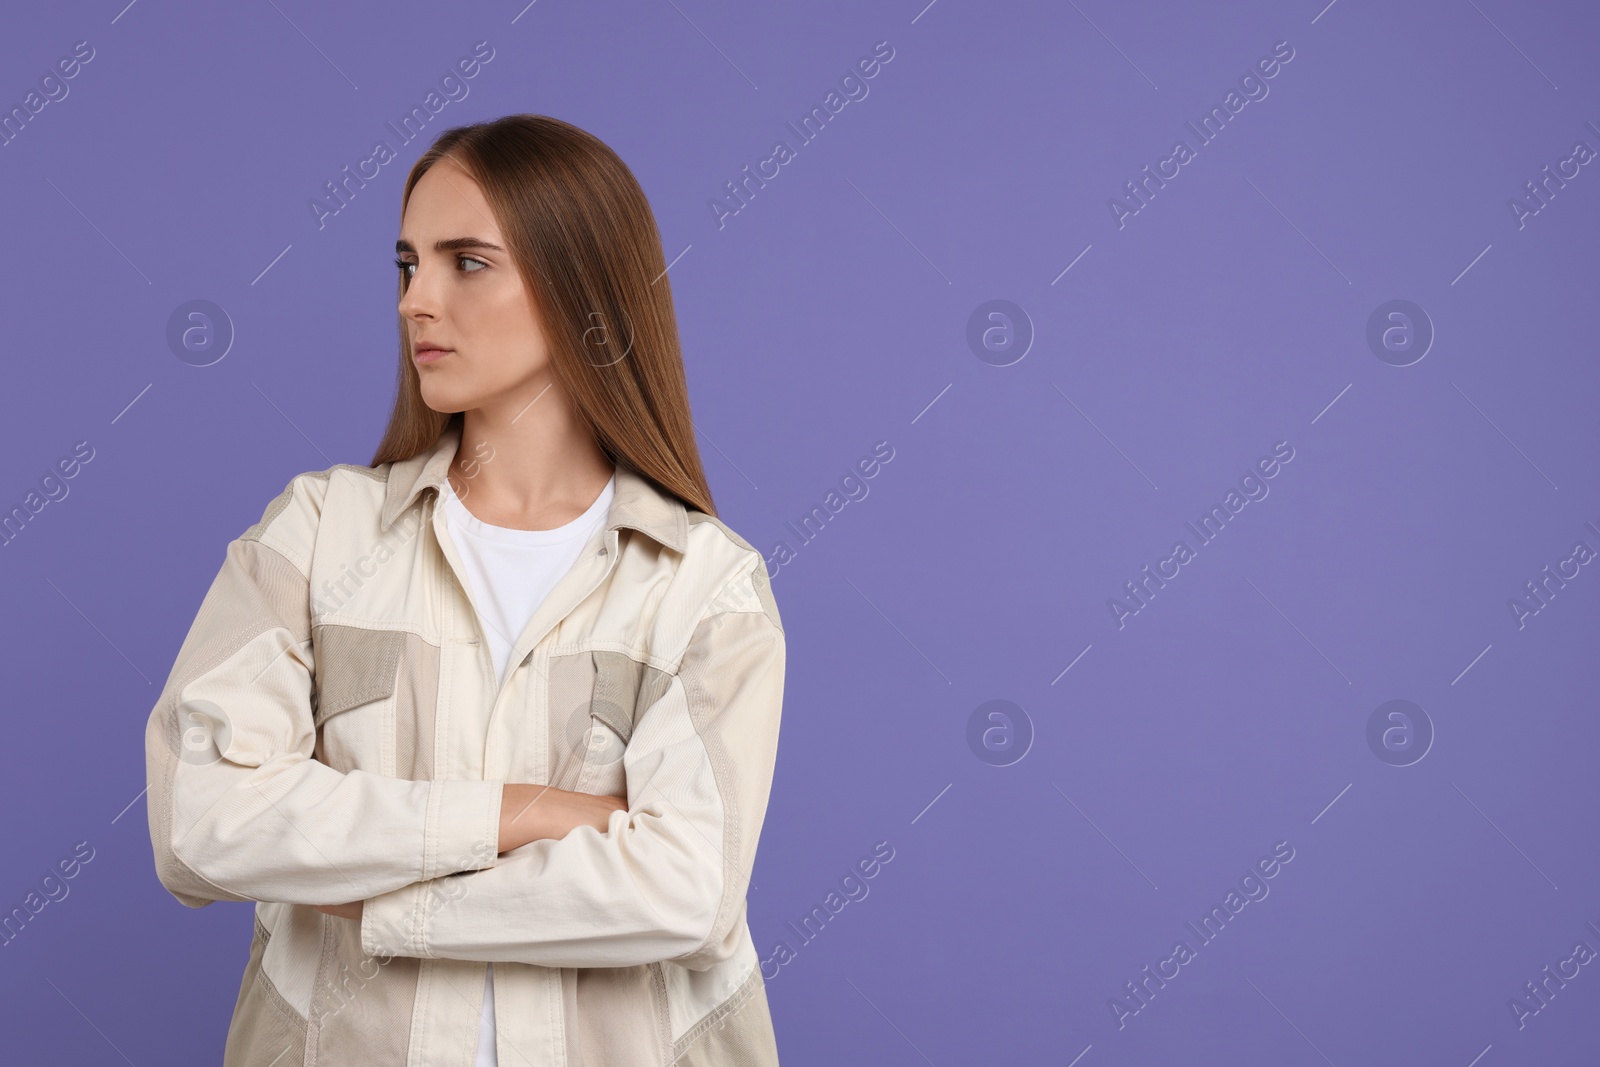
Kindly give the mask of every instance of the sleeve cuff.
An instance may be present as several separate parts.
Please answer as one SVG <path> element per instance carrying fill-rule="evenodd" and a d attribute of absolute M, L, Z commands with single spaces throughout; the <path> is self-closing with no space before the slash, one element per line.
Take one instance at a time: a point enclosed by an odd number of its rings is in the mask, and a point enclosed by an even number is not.
<path fill-rule="evenodd" d="M 499 826 L 504 780 L 431 780 L 426 811 L 426 848 L 422 877 L 418 881 L 364 900 L 360 928 L 362 950 L 370 956 L 382 958 L 397 956 L 430 958 L 426 946 L 426 927 L 436 900 L 441 894 L 439 879 L 448 875 L 493 867 L 498 859 Z"/>
<path fill-rule="evenodd" d="M 426 812 L 426 845 L 421 881 L 459 872 L 479 870 L 494 866 L 498 856 L 498 835 L 504 780 L 476 780 L 440 779 L 431 781 Z"/>
<path fill-rule="evenodd" d="M 426 918 L 421 911 L 424 883 L 418 882 L 364 900 L 360 924 L 361 948 L 368 956 L 383 959 L 397 956 L 424 957 L 423 928 Z"/>

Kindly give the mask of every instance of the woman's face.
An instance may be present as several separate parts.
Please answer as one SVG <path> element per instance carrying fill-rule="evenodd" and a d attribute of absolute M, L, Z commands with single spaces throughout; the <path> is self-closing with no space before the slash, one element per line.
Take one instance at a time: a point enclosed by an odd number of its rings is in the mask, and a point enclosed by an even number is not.
<path fill-rule="evenodd" d="M 448 413 L 504 403 L 516 414 L 549 383 L 548 349 L 538 313 L 507 251 L 506 243 L 478 184 L 448 158 L 435 164 L 417 181 L 405 209 L 397 251 L 403 277 L 410 277 L 398 306 L 409 334 L 423 399 L 431 410 Z M 425 352 L 424 345 L 437 345 L 443 352 Z"/>

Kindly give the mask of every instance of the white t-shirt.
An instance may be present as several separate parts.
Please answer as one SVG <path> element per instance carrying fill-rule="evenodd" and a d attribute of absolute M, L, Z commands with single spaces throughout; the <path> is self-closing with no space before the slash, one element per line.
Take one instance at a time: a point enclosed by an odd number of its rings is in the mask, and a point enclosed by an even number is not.
<path fill-rule="evenodd" d="M 499 680 L 503 680 L 512 647 L 545 597 L 568 571 L 596 528 L 604 521 L 615 492 L 614 474 L 590 507 L 573 521 L 551 530 L 519 530 L 491 525 L 476 518 L 455 494 L 447 479 L 440 492 L 450 537 L 463 559 Z M 493 986 L 493 963 L 487 969 L 476 1067 L 497 1067 Z"/>

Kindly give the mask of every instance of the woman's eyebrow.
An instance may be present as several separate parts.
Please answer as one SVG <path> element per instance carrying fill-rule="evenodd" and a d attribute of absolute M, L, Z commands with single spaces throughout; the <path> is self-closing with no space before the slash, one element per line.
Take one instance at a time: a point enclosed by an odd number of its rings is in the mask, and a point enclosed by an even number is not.
<path fill-rule="evenodd" d="M 436 240 L 434 247 L 435 251 L 444 252 L 471 249 L 479 249 L 504 253 L 503 248 L 491 242 L 475 237 L 458 237 L 458 238 Z M 396 242 L 395 249 L 397 253 L 408 252 L 415 254 L 415 249 L 409 241 L 401 239 Z"/>

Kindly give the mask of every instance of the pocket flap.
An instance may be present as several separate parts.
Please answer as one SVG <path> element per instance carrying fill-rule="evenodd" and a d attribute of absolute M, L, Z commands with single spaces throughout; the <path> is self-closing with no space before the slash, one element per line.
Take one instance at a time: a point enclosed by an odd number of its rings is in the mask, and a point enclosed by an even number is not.
<path fill-rule="evenodd" d="M 596 668 L 595 683 L 590 708 L 592 718 L 606 724 L 626 745 L 630 738 L 644 666 L 623 653 L 606 650 L 594 650 L 592 654 Z"/>
<path fill-rule="evenodd" d="M 639 717 L 666 692 L 672 681 L 672 676 L 660 670 L 652 668 L 622 652 L 596 649 L 592 653 L 596 672 L 590 712 L 593 718 L 605 724 L 627 745 Z"/>
<path fill-rule="evenodd" d="M 346 710 L 391 696 L 397 685 L 399 660 L 406 636 L 405 631 L 372 629 L 342 624 L 321 624 L 313 628 L 318 698 L 315 719 L 317 725 Z"/>

